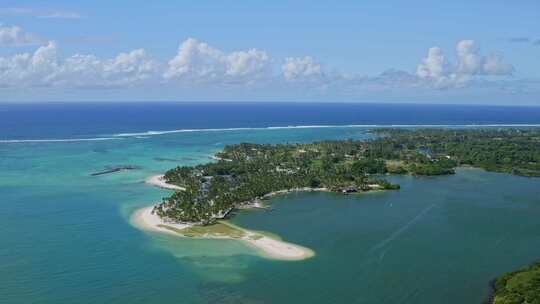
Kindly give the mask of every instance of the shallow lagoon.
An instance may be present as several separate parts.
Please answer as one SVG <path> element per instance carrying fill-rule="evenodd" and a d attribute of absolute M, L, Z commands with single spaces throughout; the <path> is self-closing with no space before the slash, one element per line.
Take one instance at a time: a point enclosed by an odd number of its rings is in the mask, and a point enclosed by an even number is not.
<path fill-rule="evenodd" d="M 8 303 L 272 303 L 480 303 L 488 291 L 488 281 L 499 273 L 521 267 L 540 257 L 540 180 L 486 172 L 475 169 L 461 169 L 456 176 L 429 178 L 391 177 L 403 187 L 400 191 L 343 196 L 329 193 L 288 194 L 271 200 L 274 211 L 243 211 L 231 221 L 245 228 L 272 232 L 291 242 L 309 247 L 317 253 L 314 258 L 299 262 L 286 262 L 265 259 L 240 242 L 224 240 L 193 240 L 141 232 L 129 224 L 129 215 L 137 208 L 159 200 L 168 191 L 152 188 L 143 183 L 144 178 L 177 165 L 190 165 L 208 161 L 208 156 L 227 144 L 245 141 L 274 143 L 340 138 L 366 138 L 365 128 L 330 128 L 324 129 L 251 130 L 171 134 L 144 138 L 128 138 L 97 142 L 0 144 L 0 191 L 2 199 L 0 206 L 0 297 Z M 115 165 L 137 165 L 142 169 L 94 177 L 90 173 Z"/>

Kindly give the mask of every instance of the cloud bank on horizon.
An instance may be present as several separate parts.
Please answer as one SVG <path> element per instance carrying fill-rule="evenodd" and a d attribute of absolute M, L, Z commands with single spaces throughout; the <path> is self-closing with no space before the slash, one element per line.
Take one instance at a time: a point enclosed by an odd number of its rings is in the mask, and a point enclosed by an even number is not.
<path fill-rule="evenodd" d="M 168 100 L 187 92 L 195 99 L 212 99 L 264 100 L 266 95 L 287 100 L 369 100 L 370 96 L 383 96 L 386 101 L 425 99 L 474 98 L 526 96 L 527 103 L 537 104 L 540 93 L 540 80 L 530 73 L 520 74 L 517 66 L 524 67 L 521 59 L 517 65 L 488 43 L 488 48 L 466 34 L 439 44 L 437 39 L 423 47 L 423 55 L 417 51 L 415 56 L 403 56 L 397 68 L 391 63 L 381 69 L 364 71 L 359 63 L 378 60 L 381 66 L 387 61 L 395 63 L 403 55 L 398 46 L 387 44 L 385 49 L 380 49 L 381 55 L 372 52 L 372 56 L 341 57 L 340 52 L 321 57 L 309 49 L 289 51 L 285 45 L 271 46 L 263 40 L 246 41 L 236 40 L 227 41 L 227 45 L 206 42 L 205 35 L 194 33 L 195 37 L 176 40 L 177 49 L 169 47 L 157 54 L 155 45 L 103 52 L 103 44 L 89 42 L 90 47 L 83 51 L 73 47 L 65 37 L 55 37 L 54 32 L 36 34 L 25 26 L 6 22 L 1 18 L 6 17 L 32 24 L 47 22 L 78 22 L 90 19 L 75 11 L 44 8 L 8 7 L 0 9 L 0 101 L 17 100 L 19 95 L 27 99 L 49 96 L 64 98 L 89 99 L 82 96 L 113 96 L 108 92 L 117 92 L 113 99 L 127 99 L 142 92 L 143 100 L 168 93 Z M 540 42 L 530 36 L 508 36 L 502 40 L 510 44 L 535 46 Z M 342 41 L 340 46 L 331 46 L 349 53 L 348 41 Z M 354 63 L 334 67 L 333 59 Z M 84 36 L 93 34 L 84 32 Z M 150 92 L 155 95 L 143 95 Z"/>
<path fill-rule="evenodd" d="M 409 73 L 405 71 L 393 71 L 384 73 L 376 77 L 362 76 L 358 74 L 347 74 L 337 71 L 328 74 L 317 60 L 308 55 L 301 57 L 287 57 L 280 61 L 279 69 L 274 68 L 272 57 L 269 53 L 255 48 L 230 52 L 226 52 L 194 38 L 189 38 L 179 44 L 176 55 L 165 63 L 153 58 L 145 49 L 137 49 L 122 53 L 113 58 L 100 58 L 91 54 L 75 54 L 65 57 L 61 56 L 58 44 L 52 40 L 40 46 L 32 53 L 28 52 L 16 54 L 10 57 L 0 57 L 0 87 L 35 87 L 58 86 L 83 88 L 114 87 L 127 87 L 137 85 L 156 83 L 206 84 L 247 85 L 276 81 L 317 85 L 326 85 L 337 83 L 354 86 L 370 83 L 378 83 L 382 86 L 405 86 L 428 87 L 439 89 L 466 86 L 474 79 L 484 76 L 511 76 L 515 68 L 500 55 L 493 54 L 485 56 L 480 53 L 479 48 L 473 40 L 460 40 L 456 47 L 457 62 L 453 63 L 448 60 L 442 49 L 436 46 L 429 48 L 426 57 L 420 60 L 415 73 Z M 6 47 L 39 44 L 42 40 L 16 26 L 0 26 L 0 46 Z"/>

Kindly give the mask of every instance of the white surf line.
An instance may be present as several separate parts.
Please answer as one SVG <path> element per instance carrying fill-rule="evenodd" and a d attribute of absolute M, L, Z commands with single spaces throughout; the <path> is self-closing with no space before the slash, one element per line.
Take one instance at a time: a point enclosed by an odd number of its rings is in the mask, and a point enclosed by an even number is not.
<path fill-rule="evenodd" d="M 412 226 L 417 222 L 434 207 L 436 206 L 436 204 L 432 204 L 423 210 L 418 214 L 411 220 L 400 228 L 394 232 L 387 238 L 383 240 L 371 248 L 368 252 L 372 252 L 377 250 L 383 247 L 398 237 Z"/>
<path fill-rule="evenodd" d="M 212 132 L 235 131 L 264 130 L 294 129 L 321 128 L 328 128 L 351 127 L 374 127 L 377 125 L 364 125 L 360 126 L 352 125 L 307 125 L 303 126 L 281 126 L 259 127 L 248 127 L 226 128 L 219 128 L 197 129 L 180 129 L 170 130 L 150 131 L 130 133 L 125 133 L 113 134 L 113 136 L 118 137 L 146 136 L 156 135 L 160 135 L 178 133 L 203 132 Z"/>
<path fill-rule="evenodd" d="M 271 130 L 294 129 L 305 129 L 328 128 L 423 128 L 421 127 L 430 128 L 450 128 L 454 127 L 458 128 L 463 127 L 467 128 L 496 127 L 540 127 L 540 124 L 381 124 L 352 124 L 348 125 L 309 125 L 287 126 L 252 127 L 224 128 L 192 129 L 161 130 L 130 133 L 122 133 L 114 134 L 111 136 L 120 137 L 148 136 L 178 133 L 201 132 L 213 132 L 236 131 L 261 130 Z"/>
<path fill-rule="evenodd" d="M 116 137 L 99 137 L 97 138 L 77 138 L 55 139 L 20 139 L 14 140 L 16 139 L 8 140 L 0 140 L 0 143 L 44 143 L 71 142 L 77 142 L 92 141 L 96 141 L 117 140 L 122 138 Z"/>
<path fill-rule="evenodd" d="M 71 142 L 100 141 L 113 140 L 131 137 L 141 139 L 149 138 L 146 136 L 151 136 L 178 133 L 201 132 L 216 132 L 237 131 L 260 130 L 304 129 L 329 128 L 456 128 L 511 127 L 540 127 L 540 124 L 352 124 L 348 125 L 309 125 L 287 126 L 252 127 L 226 128 L 192 129 L 183 129 L 156 131 L 150 131 L 130 133 L 121 133 L 109 135 L 108 137 L 86 138 L 42 139 L 1 139 L 0 144 L 19 143 L 50 143 Z"/>

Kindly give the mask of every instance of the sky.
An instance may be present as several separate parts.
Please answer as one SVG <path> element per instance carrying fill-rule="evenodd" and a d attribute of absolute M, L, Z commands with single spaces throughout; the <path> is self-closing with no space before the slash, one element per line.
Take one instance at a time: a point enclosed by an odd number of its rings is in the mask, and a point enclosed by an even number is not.
<path fill-rule="evenodd" d="M 143 1 L 137 0 L 95 1 L 49 1 L 1 0 L 0 5 L 0 102 L 94 101 L 268 101 L 361 102 L 540 105 L 540 1 L 461 0 L 447 1 L 321 1 L 317 0 L 305 1 Z"/>

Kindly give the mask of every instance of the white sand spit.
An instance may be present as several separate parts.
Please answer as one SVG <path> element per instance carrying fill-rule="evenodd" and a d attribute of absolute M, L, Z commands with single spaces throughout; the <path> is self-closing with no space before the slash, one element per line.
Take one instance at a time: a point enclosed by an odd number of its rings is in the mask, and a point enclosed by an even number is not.
<path fill-rule="evenodd" d="M 248 236 L 241 239 L 247 242 L 251 246 L 258 250 L 264 256 L 275 259 L 284 260 L 302 260 L 314 256 L 314 253 L 311 249 L 294 244 L 289 243 L 249 231 L 244 229 L 248 234 Z"/>
<path fill-rule="evenodd" d="M 227 239 L 243 241 L 258 251 L 263 256 L 269 258 L 283 260 L 302 260 L 314 256 L 314 252 L 311 249 L 272 238 L 262 234 L 235 226 L 234 228 L 242 230 L 245 235 L 241 237 L 222 235 L 207 235 L 202 238 Z M 132 223 L 137 227 L 143 230 L 170 234 L 178 236 L 185 237 L 180 230 L 193 226 L 188 223 L 171 223 L 163 221 L 158 215 L 152 213 L 153 206 L 143 208 L 139 209 L 134 212 L 131 219 Z"/>

